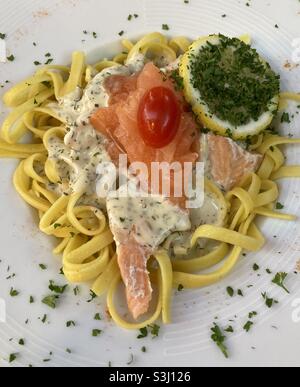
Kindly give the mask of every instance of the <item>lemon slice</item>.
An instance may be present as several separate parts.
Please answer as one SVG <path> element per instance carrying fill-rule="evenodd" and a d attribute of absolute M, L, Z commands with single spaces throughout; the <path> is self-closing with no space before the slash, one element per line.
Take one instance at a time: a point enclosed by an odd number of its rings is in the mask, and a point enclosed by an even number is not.
<path fill-rule="evenodd" d="M 192 106 L 194 112 L 202 123 L 207 128 L 223 136 L 228 135 L 235 139 L 244 139 L 257 134 L 266 129 L 271 123 L 278 108 L 279 100 L 279 78 L 265 61 L 246 43 L 249 39 L 228 38 L 222 35 L 211 35 L 195 41 L 181 59 L 180 68 L 180 75 L 183 79 L 185 98 Z M 209 55 L 211 49 L 214 53 Z"/>

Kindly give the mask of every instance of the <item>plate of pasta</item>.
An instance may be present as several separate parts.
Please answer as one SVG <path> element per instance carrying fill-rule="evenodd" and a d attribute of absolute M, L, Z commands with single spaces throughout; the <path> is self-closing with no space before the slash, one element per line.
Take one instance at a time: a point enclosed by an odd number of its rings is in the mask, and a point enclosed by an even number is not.
<path fill-rule="evenodd" d="M 300 76 L 298 54 L 285 46 L 291 36 L 256 9 L 234 4 L 220 15 L 219 1 L 179 1 L 169 15 L 168 5 L 155 1 L 134 2 L 130 5 L 99 5 L 97 1 L 31 3 L 18 10 L 22 23 L 11 12 L 12 6 L 2 2 L 8 18 L 0 37 L 7 51 L 0 66 L 3 108 L 0 147 L 1 167 L 1 229 L 3 253 L 0 265 L 0 322 L 1 357 L 4 365 L 74 366 L 161 365 L 246 364 L 264 362 L 264 339 L 281 327 L 292 332 L 298 320 L 299 222 Z M 54 52 L 58 40 L 46 36 L 58 33 L 67 14 L 79 21 L 82 11 L 90 16 L 89 28 L 75 22 Z M 196 27 L 197 11 L 207 16 L 208 26 Z M 278 357 L 270 347 L 270 364 L 283 361 L 283 355 Z M 298 356 L 296 347 L 286 361 L 296 364 Z M 25 48 L 33 57 L 30 66 L 24 56 Z M 259 23 L 260 27 L 253 36 L 246 32 Z M 95 7 L 103 19 L 101 26 L 94 14 Z M 238 341 L 243 343 L 240 356 L 235 346 Z M 271 339 L 281 345 L 283 338 L 279 335 Z M 274 53 L 274 41 L 283 42 Z M 233 17 L 236 23 L 227 23 Z"/>

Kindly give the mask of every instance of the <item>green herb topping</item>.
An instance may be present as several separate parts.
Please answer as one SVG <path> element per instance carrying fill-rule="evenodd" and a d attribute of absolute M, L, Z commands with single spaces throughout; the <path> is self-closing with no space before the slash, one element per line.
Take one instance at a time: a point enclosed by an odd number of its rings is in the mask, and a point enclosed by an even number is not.
<path fill-rule="evenodd" d="M 55 284 L 53 280 L 50 280 L 49 283 L 49 289 L 53 292 L 59 294 L 63 294 L 65 291 L 68 285 L 60 286 L 56 284 Z"/>
<path fill-rule="evenodd" d="M 272 281 L 272 283 L 273 283 L 277 285 L 283 289 L 288 293 L 290 293 L 289 291 L 284 284 L 284 282 L 288 274 L 283 272 L 278 272 L 280 273 L 277 273 Z"/>
<path fill-rule="evenodd" d="M 56 307 L 57 301 L 59 300 L 59 296 L 55 295 L 51 295 L 46 297 L 42 300 L 42 303 L 48 306 L 53 309 L 57 308 Z"/>
<path fill-rule="evenodd" d="M 229 296 L 232 297 L 234 296 L 234 291 L 232 287 L 227 287 L 227 289 L 226 290 Z"/>
<path fill-rule="evenodd" d="M 249 332 L 253 325 L 253 322 L 251 321 L 249 321 L 244 325 L 243 329 L 247 332 Z"/>
<path fill-rule="evenodd" d="M 269 64 L 262 61 L 256 50 L 252 48 L 237 38 L 229 38 L 219 34 L 219 44 L 213 44 L 209 42 L 201 48 L 197 54 L 190 53 L 191 64 L 190 68 L 192 84 L 194 88 L 199 90 L 202 99 L 208 107 L 211 114 L 214 114 L 223 121 L 227 121 L 236 127 L 242 125 L 248 124 L 252 119 L 257 121 L 262 114 L 270 110 L 270 104 L 272 99 L 279 94 L 280 87 L 279 76 L 274 73 Z"/>
<path fill-rule="evenodd" d="M 224 343 L 226 339 L 226 336 L 224 336 L 220 328 L 217 324 L 214 324 L 214 326 L 211 330 L 213 334 L 212 334 L 211 338 L 216 344 L 219 348 L 225 357 L 226 358 L 228 358 L 228 352 L 227 348 Z"/>
<path fill-rule="evenodd" d="M 92 336 L 94 337 L 98 337 L 102 332 L 102 331 L 98 329 L 94 329 L 92 332 Z"/>
<path fill-rule="evenodd" d="M 266 292 L 261 294 L 263 295 L 262 296 L 265 301 L 266 306 L 269 308 L 271 308 L 274 304 L 278 304 L 278 301 L 272 298 L 270 298 L 268 297 Z"/>

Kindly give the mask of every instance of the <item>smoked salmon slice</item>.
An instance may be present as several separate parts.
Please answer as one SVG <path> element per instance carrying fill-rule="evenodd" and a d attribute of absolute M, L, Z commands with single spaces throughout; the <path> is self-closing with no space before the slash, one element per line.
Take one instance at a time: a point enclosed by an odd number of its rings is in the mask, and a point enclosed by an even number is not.
<path fill-rule="evenodd" d="M 152 298 L 152 289 L 147 268 L 147 262 L 151 252 L 136 241 L 132 235 L 128 236 L 127 233 L 121 232 L 117 227 L 112 227 L 112 231 L 114 235 L 115 239 L 118 243 L 117 254 L 118 252 L 118 262 L 123 280 L 126 288 L 127 303 L 132 315 L 135 319 L 144 314 L 148 311 L 150 302 Z"/>
<path fill-rule="evenodd" d="M 208 166 L 208 170 L 211 177 L 224 191 L 228 191 L 237 185 L 245 175 L 256 171 L 259 167 L 262 161 L 262 156 L 256 153 L 252 153 L 244 149 L 231 139 L 229 138 L 211 134 L 202 135 L 202 160 L 207 162 Z"/>
<path fill-rule="evenodd" d="M 169 88 L 176 93 L 173 82 L 167 78 L 153 63 L 147 63 L 141 73 L 136 76 L 110 76 L 106 82 L 106 89 L 110 95 L 109 107 L 100 109 L 93 114 L 90 120 L 95 129 L 114 141 L 118 148 L 122 148 L 128 156 L 130 163 L 135 162 L 143 162 L 150 167 L 153 161 L 159 162 L 188 161 L 195 162 L 198 157 L 198 153 L 193 150 L 193 144 L 199 140 L 198 132 L 200 131 L 191 112 L 182 112 L 181 123 L 177 134 L 173 141 L 165 147 L 160 149 L 155 149 L 146 145 L 143 141 L 138 128 L 137 115 L 140 103 L 146 92 L 155 87 L 163 86 Z M 177 93 L 179 99 L 182 101 L 181 93 Z"/>
<path fill-rule="evenodd" d="M 174 231 L 186 231 L 190 229 L 191 225 L 188 211 L 184 210 L 173 204 L 166 198 L 156 195 L 150 195 L 147 197 L 136 197 L 131 190 L 127 196 L 119 195 L 110 195 L 107 199 L 107 209 L 110 225 L 117 247 L 118 262 L 120 270 L 126 289 L 127 303 L 132 315 L 136 319 L 148 311 L 150 302 L 152 297 L 152 289 L 147 268 L 147 263 L 150 256 L 155 253 L 160 244 Z M 122 193 L 126 186 L 119 187 L 118 193 Z"/>
<path fill-rule="evenodd" d="M 130 76 L 118 75 L 112 75 L 106 78 L 104 82 L 104 86 L 109 96 L 109 105 L 112 105 L 116 103 L 124 101 L 128 97 L 129 93 L 135 91 L 137 88 L 137 84 L 138 74 L 134 74 Z"/>

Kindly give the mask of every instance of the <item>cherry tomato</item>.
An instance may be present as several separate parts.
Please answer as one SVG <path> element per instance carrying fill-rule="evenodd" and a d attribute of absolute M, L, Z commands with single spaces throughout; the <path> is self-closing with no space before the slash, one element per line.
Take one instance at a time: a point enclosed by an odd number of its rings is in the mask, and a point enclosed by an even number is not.
<path fill-rule="evenodd" d="M 165 87 L 155 87 L 148 91 L 143 98 L 140 104 L 138 112 L 138 125 L 140 133 L 146 145 L 148 145 L 154 148 L 162 148 L 169 144 L 175 137 L 180 124 L 181 110 L 175 94 L 169 89 Z"/>

